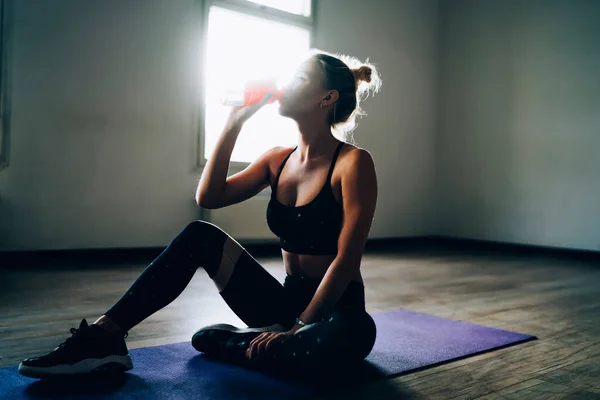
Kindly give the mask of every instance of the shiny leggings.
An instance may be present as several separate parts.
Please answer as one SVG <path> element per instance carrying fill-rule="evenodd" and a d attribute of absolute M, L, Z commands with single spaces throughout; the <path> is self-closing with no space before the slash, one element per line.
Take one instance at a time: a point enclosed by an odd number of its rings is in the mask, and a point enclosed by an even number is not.
<path fill-rule="evenodd" d="M 187 225 L 171 242 L 167 247 L 142 273 L 117 303 L 110 308 L 105 314 L 120 326 L 123 331 L 127 331 L 177 298 L 189 283 L 199 267 L 203 267 L 212 280 L 219 275 L 219 269 L 228 267 L 233 269 L 225 287 L 219 293 L 235 314 L 250 327 L 262 327 L 278 325 L 283 329 L 290 329 L 309 303 L 319 284 L 317 280 L 287 275 L 283 285 L 264 269 L 252 256 L 227 234 L 215 225 L 204 221 L 194 221 Z M 357 282 L 351 282 L 337 305 L 321 319 L 299 330 L 290 338 L 274 348 L 269 362 L 279 365 L 315 366 L 360 361 L 369 354 L 374 344 L 376 332 L 373 320 L 365 310 L 363 285 Z M 216 356 L 227 360 L 245 362 L 244 354 L 252 339 L 261 333 L 239 333 L 205 329 L 195 335 L 195 347 L 208 355 Z"/>

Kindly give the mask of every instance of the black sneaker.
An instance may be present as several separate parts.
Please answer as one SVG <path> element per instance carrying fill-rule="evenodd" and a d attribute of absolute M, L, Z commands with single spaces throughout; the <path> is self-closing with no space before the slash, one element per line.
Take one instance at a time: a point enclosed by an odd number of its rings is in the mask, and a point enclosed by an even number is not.
<path fill-rule="evenodd" d="M 51 352 L 43 356 L 26 359 L 19 364 L 18 370 L 21 375 L 33 378 L 42 378 L 99 372 L 126 371 L 133 368 L 133 364 L 124 340 L 127 335 L 115 335 L 96 325 L 89 326 L 84 318 L 80 324 L 79 329 L 70 328 L 72 336 L 62 343 Z"/>
<path fill-rule="evenodd" d="M 281 325 L 277 324 L 265 327 L 251 328 L 240 328 L 227 324 L 215 324 L 203 328 L 197 331 L 193 336 L 191 342 L 192 346 L 198 351 L 210 357 L 232 361 L 236 360 L 245 361 L 245 353 L 251 341 L 263 332 L 284 332 L 287 330 Z"/>

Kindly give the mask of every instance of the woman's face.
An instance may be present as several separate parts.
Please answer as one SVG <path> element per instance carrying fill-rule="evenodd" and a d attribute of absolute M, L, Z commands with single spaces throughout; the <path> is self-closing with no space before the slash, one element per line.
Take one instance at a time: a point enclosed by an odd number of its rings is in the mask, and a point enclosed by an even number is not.
<path fill-rule="evenodd" d="M 291 82 L 283 88 L 284 92 L 284 97 L 280 100 L 279 113 L 280 115 L 294 119 L 300 118 L 304 116 L 312 113 L 320 108 L 321 101 L 326 95 L 328 91 L 323 88 L 323 78 L 318 64 L 315 60 L 310 60 L 305 62 L 300 66 Z"/>

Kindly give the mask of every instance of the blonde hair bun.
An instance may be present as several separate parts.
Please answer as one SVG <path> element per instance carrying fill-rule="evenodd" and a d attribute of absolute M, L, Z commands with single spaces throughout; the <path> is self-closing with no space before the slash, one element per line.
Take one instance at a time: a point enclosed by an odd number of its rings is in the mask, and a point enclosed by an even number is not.
<path fill-rule="evenodd" d="M 357 84 L 359 84 L 364 81 L 364 82 L 369 83 L 371 82 L 372 73 L 372 69 L 370 66 L 364 65 L 358 68 L 354 68 L 351 70 L 356 80 Z"/>

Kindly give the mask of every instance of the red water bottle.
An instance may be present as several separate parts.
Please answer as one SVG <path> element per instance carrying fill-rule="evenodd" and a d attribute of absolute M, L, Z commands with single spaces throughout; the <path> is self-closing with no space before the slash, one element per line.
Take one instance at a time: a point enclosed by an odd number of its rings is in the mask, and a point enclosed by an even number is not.
<path fill-rule="evenodd" d="M 283 98 L 283 91 L 278 88 L 275 81 L 267 80 L 262 81 L 250 81 L 246 83 L 244 90 L 234 91 L 228 91 L 222 100 L 222 104 L 229 106 L 246 106 L 256 104 L 265 96 L 270 93 L 273 94 L 272 98 L 267 103 L 272 103 Z"/>

